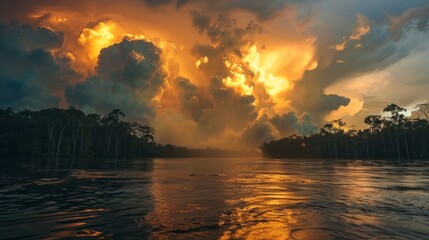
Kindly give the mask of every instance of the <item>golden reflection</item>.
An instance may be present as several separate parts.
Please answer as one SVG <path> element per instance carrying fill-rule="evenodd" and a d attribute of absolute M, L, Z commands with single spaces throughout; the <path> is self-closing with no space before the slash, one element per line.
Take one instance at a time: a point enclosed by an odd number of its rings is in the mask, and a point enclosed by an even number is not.
<path fill-rule="evenodd" d="M 359 163 L 341 162 L 337 164 L 297 162 L 271 162 L 266 165 L 259 165 L 255 169 L 246 162 L 251 160 L 236 161 L 229 159 L 225 162 L 184 160 L 172 169 L 168 167 L 168 161 L 160 160 L 154 168 L 151 190 L 154 201 L 153 210 L 143 219 L 153 227 L 151 239 L 251 239 L 336 239 L 351 235 L 351 238 L 368 236 L 360 232 L 362 224 L 375 228 L 383 226 L 383 222 L 378 213 L 372 210 L 383 204 L 392 205 L 397 199 L 392 199 L 391 191 L 384 190 L 379 186 L 389 186 L 390 182 L 380 177 L 388 171 L 385 167 L 365 166 Z M 412 179 L 400 179 L 405 182 L 412 182 Z"/>
<path fill-rule="evenodd" d="M 52 235 L 43 239 L 47 239 L 46 240 L 50 239 L 54 240 L 55 239 L 63 239 L 78 238 L 99 237 L 98 239 L 105 239 L 103 236 L 102 238 L 103 232 L 97 231 L 93 229 L 84 229 L 82 230 L 75 231 L 69 230 L 64 230 L 50 234 Z M 85 223 L 76 223 L 68 227 L 70 228 L 77 227 L 85 225 Z M 107 234 L 106 237 L 110 237 L 114 235 L 111 234 Z"/>
<path fill-rule="evenodd" d="M 288 182 L 294 181 L 291 177 L 283 174 L 257 174 L 259 175 L 249 177 L 239 176 L 236 178 L 227 179 L 229 183 L 239 182 L 246 186 L 245 191 L 241 192 L 242 196 L 236 199 L 227 199 L 225 202 L 234 209 L 229 213 L 225 213 L 220 216 L 219 226 L 230 226 L 223 233 L 220 239 L 224 240 L 231 239 L 246 239 L 250 240 L 255 239 L 289 239 L 292 233 L 291 229 L 298 221 L 294 218 L 298 210 L 287 207 L 300 203 L 305 202 L 307 198 L 298 196 L 286 187 Z M 244 205 L 244 207 L 235 207 L 238 206 Z"/>
<path fill-rule="evenodd" d="M 347 214 L 343 214 L 345 215 L 341 217 L 345 220 L 343 221 L 345 221 L 351 224 L 355 224 L 358 225 L 362 223 L 370 224 L 375 226 L 380 225 L 380 219 L 376 216 L 371 216 L 366 214 L 360 213 L 349 213 Z"/>
<path fill-rule="evenodd" d="M 100 208 L 89 208 L 82 210 L 64 212 L 66 211 L 60 211 L 56 212 L 48 218 L 53 219 L 59 224 L 51 228 L 56 232 L 46 239 L 63 239 L 72 237 L 75 238 L 98 237 L 110 235 L 97 230 L 88 228 L 91 225 L 91 220 L 99 217 L 107 213 L 110 209 Z M 87 228 L 83 228 L 86 226 Z"/>
<path fill-rule="evenodd" d="M 351 166 L 346 166 L 346 169 L 338 168 L 336 175 L 339 179 L 343 179 L 342 182 L 347 183 L 347 187 L 339 187 L 337 190 L 340 194 L 346 196 L 348 203 L 363 204 L 371 206 L 372 205 L 376 205 L 378 201 L 380 201 L 386 196 L 383 196 L 383 191 L 377 191 L 377 185 L 381 182 L 373 180 L 377 178 L 378 172 L 370 171 L 369 172 L 368 167 L 375 168 L 375 166 L 349 165 Z"/>
<path fill-rule="evenodd" d="M 77 232 L 75 236 L 78 237 L 96 237 L 102 235 L 102 232 L 91 229 L 83 229 L 85 230 L 81 230 Z"/>
<path fill-rule="evenodd" d="M 279 239 L 277 240 L 289 239 L 290 231 L 286 224 L 279 222 L 269 222 L 265 223 L 258 223 L 250 228 L 239 229 L 233 233 L 229 230 L 225 231 L 223 236 L 220 238 L 221 240 L 234 239 L 249 239 L 247 240 L 254 239 Z"/>

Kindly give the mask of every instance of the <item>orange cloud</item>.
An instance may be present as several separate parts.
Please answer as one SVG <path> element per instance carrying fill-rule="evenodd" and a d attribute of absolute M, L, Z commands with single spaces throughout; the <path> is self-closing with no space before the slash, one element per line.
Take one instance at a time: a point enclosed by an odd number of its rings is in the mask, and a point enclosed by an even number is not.
<path fill-rule="evenodd" d="M 358 14 L 357 17 L 357 24 L 352 35 L 348 38 L 351 40 L 359 40 L 370 32 L 371 28 L 369 20 L 363 15 L 362 14 Z"/>
<path fill-rule="evenodd" d="M 333 45 L 329 48 L 334 49 L 340 52 L 345 50 L 345 49 L 347 45 L 347 39 L 343 38 L 343 42 L 342 42 L 338 44 Z"/>
<path fill-rule="evenodd" d="M 92 27 L 84 28 L 81 32 L 78 38 L 78 43 L 82 46 L 87 50 L 87 55 L 90 60 L 96 60 L 102 48 L 109 46 L 114 42 L 116 37 L 115 35 L 115 31 L 117 27 L 115 22 L 110 20 L 106 21 L 101 21 Z"/>
<path fill-rule="evenodd" d="M 348 38 L 344 37 L 342 42 L 331 46 L 330 48 L 338 51 L 341 52 L 345 50 L 348 44 L 348 41 L 358 41 L 362 39 L 362 38 L 370 33 L 371 29 L 370 21 L 363 15 L 358 13 L 357 18 L 357 22 L 353 31 L 353 32 Z M 359 48 L 362 47 L 362 43 L 357 43 L 356 45 L 355 43 L 355 48 Z"/>

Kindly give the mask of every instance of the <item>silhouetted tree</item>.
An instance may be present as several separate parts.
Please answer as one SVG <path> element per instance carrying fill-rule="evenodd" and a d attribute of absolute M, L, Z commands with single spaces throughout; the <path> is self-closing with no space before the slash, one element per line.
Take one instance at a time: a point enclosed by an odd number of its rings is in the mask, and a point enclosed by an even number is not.
<path fill-rule="evenodd" d="M 144 156 L 145 153 L 136 149 L 147 147 L 143 144 L 149 143 L 154 144 L 154 129 L 148 126 L 122 121 L 125 114 L 117 108 L 104 116 L 96 114 L 90 114 L 86 115 L 80 110 L 71 107 L 67 109 L 50 108 L 37 111 L 30 111 L 26 110 L 15 114 L 11 109 L 0 109 L 0 156 L 27 157 L 43 156 L 52 157 L 72 157 L 73 160 L 78 154 L 79 157 L 98 156 L 131 156 L 138 152 L 140 156 Z M 134 148 L 128 148 L 128 145 L 134 145 Z M 114 149 L 112 153 L 112 142 L 114 145 Z M 133 150 L 137 152 L 129 152 Z"/>
<path fill-rule="evenodd" d="M 416 111 L 418 119 L 423 118 L 427 120 L 429 120 L 429 103 L 425 103 L 423 104 L 418 104 L 416 107 Z"/>
<path fill-rule="evenodd" d="M 383 111 L 390 113 L 390 116 L 384 117 L 377 115 L 371 115 L 365 118 L 364 122 L 369 125 L 369 129 L 357 130 L 352 129 L 348 130 L 345 129 L 346 123 L 340 119 L 331 122 L 326 124 L 320 129 L 319 133 L 307 136 L 292 136 L 262 144 L 261 149 L 265 156 L 279 158 L 324 158 L 335 159 L 339 158 L 372 159 L 428 159 L 429 151 L 428 147 L 429 143 L 429 122 L 426 118 L 412 119 L 406 117 L 403 113 L 407 110 L 394 104 L 389 104 Z"/>

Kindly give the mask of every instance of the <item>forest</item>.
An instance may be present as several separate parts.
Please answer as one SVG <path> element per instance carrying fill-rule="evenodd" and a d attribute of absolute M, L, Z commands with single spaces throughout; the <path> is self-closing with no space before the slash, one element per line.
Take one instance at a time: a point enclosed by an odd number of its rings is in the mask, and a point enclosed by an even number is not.
<path fill-rule="evenodd" d="M 35 111 L 24 110 L 16 113 L 10 109 L 0 109 L 0 158 L 21 159 L 38 157 L 61 158 L 73 159 L 78 158 L 120 158 L 143 157 L 198 157 L 202 156 L 219 157 L 242 155 L 242 152 L 228 151 L 217 149 L 193 149 L 171 145 L 165 145 L 157 144 L 154 139 L 155 131 L 152 127 L 132 122 L 124 121 L 125 114 L 121 110 L 116 109 L 103 116 L 99 114 L 86 114 L 80 110 L 70 107 L 68 109 L 52 108 Z"/>
<path fill-rule="evenodd" d="M 120 158 L 143 157 L 232 157 L 253 156 L 254 152 L 243 152 L 218 149 L 192 149 L 168 144 L 164 145 L 156 143 L 154 139 L 155 131 L 152 127 L 124 120 L 125 115 L 121 110 L 116 109 L 105 115 L 95 114 L 86 114 L 80 110 L 70 107 L 66 109 L 52 108 L 35 111 L 26 110 L 19 112 L 15 112 L 10 109 L 0 109 L 0 157 L 13 159 L 18 158 L 50 157 L 55 158 Z M 374 115 L 367 116 L 364 121 L 368 128 L 359 130 L 348 128 L 347 124 L 341 119 L 335 120 L 324 125 L 319 132 L 301 136 L 294 135 L 277 140 L 263 143 L 260 149 L 265 157 L 272 158 L 313 158 L 336 159 L 395 159 L 400 160 L 423 159 L 427 160 L 429 156 L 429 104 L 419 104 L 411 117 L 404 116 L 405 109 L 394 104 L 390 104 L 382 110 L 388 116 Z"/>
<path fill-rule="evenodd" d="M 260 148 L 265 156 L 271 158 L 313 158 L 336 159 L 374 159 L 407 160 L 420 159 L 427 160 L 429 156 L 429 104 L 418 104 L 411 117 L 404 116 L 405 109 L 394 104 L 390 104 L 382 110 L 388 116 L 374 115 L 370 115 L 366 117 L 364 121 L 368 128 L 360 130 L 348 129 L 346 124 L 342 119 L 335 120 L 324 125 L 318 132 L 303 136 L 294 135 L 277 140 L 263 143 Z"/>

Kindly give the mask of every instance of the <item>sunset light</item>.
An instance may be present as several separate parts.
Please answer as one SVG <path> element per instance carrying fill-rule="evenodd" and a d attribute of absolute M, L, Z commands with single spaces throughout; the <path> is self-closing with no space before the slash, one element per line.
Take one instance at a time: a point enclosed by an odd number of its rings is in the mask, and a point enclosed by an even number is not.
<path fill-rule="evenodd" d="M 222 240 L 429 239 L 429 200 L 429 4 L 427 0 L 251 0 L 0 0 L 0 239 L 183 239 Z"/>

